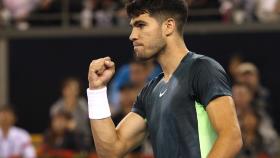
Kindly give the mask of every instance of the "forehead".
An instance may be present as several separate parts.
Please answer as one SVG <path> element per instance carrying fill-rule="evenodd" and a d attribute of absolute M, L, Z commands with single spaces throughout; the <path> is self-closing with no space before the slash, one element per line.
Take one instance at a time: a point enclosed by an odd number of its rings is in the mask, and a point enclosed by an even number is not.
<path fill-rule="evenodd" d="M 142 14 L 138 15 L 140 16 L 132 17 L 130 21 L 130 25 L 132 26 L 136 23 L 141 21 L 145 22 L 149 22 L 156 21 L 156 19 L 149 14 L 147 13 Z"/>

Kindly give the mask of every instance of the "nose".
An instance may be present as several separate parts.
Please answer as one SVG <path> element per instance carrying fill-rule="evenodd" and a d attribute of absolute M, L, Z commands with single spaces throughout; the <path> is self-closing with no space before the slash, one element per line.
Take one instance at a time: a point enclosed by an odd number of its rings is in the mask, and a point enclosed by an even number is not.
<path fill-rule="evenodd" d="M 129 37 L 130 40 L 133 41 L 137 40 L 138 36 L 137 38 L 137 34 L 135 30 L 136 29 L 132 29 L 131 33 Z"/>

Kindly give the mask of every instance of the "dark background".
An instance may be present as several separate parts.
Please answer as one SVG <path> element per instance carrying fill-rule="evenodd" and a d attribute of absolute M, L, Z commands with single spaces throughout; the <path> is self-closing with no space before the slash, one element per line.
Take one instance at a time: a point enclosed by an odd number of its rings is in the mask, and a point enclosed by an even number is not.
<path fill-rule="evenodd" d="M 87 87 L 87 73 L 89 64 L 92 59 L 106 56 L 110 56 L 116 63 L 117 67 L 129 61 L 133 55 L 131 44 L 128 39 L 128 35 L 122 35 L 118 36 L 106 36 L 59 38 L 42 38 L 12 39 L 9 43 L 9 60 L 10 100 L 16 107 L 18 118 L 17 124 L 22 127 L 33 133 L 43 132 L 47 128 L 49 119 L 49 107 L 60 97 L 60 88 L 61 82 L 65 77 L 72 76 L 79 77 L 83 83 L 83 95 L 85 95 L 85 90 Z M 229 33 L 223 34 L 219 33 L 201 34 L 186 34 L 185 38 L 188 48 L 192 51 L 212 57 L 219 62 L 227 69 L 228 60 L 233 54 L 238 53 L 242 55 L 246 60 L 255 63 L 260 69 L 262 83 L 271 90 L 272 97 L 273 101 L 270 107 L 270 111 L 275 121 L 280 119 L 279 113 L 280 111 L 279 102 L 280 94 L 278 93 L 280 77 L 279 71 L 280 67 L 279 60 L 280 53 L 278 50 L 280 42 L 280 32 L 266 32 L 255 33 Z M 280 123 L 276 123 L 276 127 L 280 132 Z"/>

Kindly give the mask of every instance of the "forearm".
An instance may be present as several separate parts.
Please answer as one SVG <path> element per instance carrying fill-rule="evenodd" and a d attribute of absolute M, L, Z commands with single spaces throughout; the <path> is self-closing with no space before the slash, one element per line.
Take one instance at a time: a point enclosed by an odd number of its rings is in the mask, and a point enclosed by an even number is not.
<path fill-rule="evenodd" d="M 120 149 L 123 149 L 122 144 L 119 138 L 114 124 L 111 118 L 109 116 L 109 118 L 97 120 L 91 120 L 91 127 L 94 140 L 98 156 L 101 158 L 117 158 L 121 157 L 122 154 Z"/>
<path fill-rule="evenodd" d="M 241 136 L 239 131 L 234 132 L 232 131 L 230 132 L 228 132 L 220 133 L 214 145 L 207 158 L 233 158 L 237 155 L 240 150 L 242 146 L 242 141 Z"/>
<path fill-rule="evenodd" d="M 146 124 L 143 118 L 137 114 L 131 113 L 125 117 L 118 126 L 117 129 L 115 126 L 111 118 L 111 114 L 109 105 L 107 97 L 107 90 L 106 86 L 114 74 L 115 70 L 114 62 L 111 61 L 110 57 L 106 57 L 91 61 L 89 69 L 88 79 L 89 81 L 89 87 L 87 91 L 88 101 L 88 107 L 89 117 L 91 120 L 91 125 L 93 137 L 96 145 L 97 153 L 100 158 L 121 158 L 128 152 L 135 147 L 144 139 L 146 131 Z"/>
<path fill-rule="evenodd" d="M 107 97 L 107 89 L 106 87 L 101 89 L 93 90 L 88 89 L 87 91 L 88 99 L 89 117 L 91 121 L 91 124 L 92 132 L 98 155 L 102 158 L 116 158 L 120 157 L 121 150 L 118 149 L 123 149 L 119 140 L 120 140 L 117 134 L 116 128 L 111 118 L 111 114 Z"/>

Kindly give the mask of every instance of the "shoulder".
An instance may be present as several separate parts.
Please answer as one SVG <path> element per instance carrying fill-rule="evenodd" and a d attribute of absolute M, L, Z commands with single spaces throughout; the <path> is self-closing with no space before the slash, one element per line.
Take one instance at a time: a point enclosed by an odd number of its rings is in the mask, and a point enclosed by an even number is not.
<path fill-rule="evenodd" d="M 21 128 L 17 127 L 12 127 L 10 131 L 11 132 L 10 135 L 18 141 L 29 141 L 30 139 L 30 134 L 25 130 Z"/>
<path fill-rule="evenodd" d="M 205 71 L 210 72 L 214 70 L 224 71 L 223 67 L 214 59 L 210 57 L 207 56 L 194 53 L 193 54 L 192 58 L 193 62 L 192 66 L 191 68 L 193 73 L 198 72 L 203 72 Z"/>
<path fill-rule="evenodd" d="M 54 103 L 51 107 L 50 110 L 50 114 L 53 115 L 64 108 L 64 103 L 62 99 L 60 99 Z"/>
<path fill-rule="evenodd" d="M 78 100 L 78 104 L 83 107 L 87 107 L 87 101 L 84 97 L 80 97 Z"/>
<path fill-rule="evenodd" d="M 183 67 L 186 68 L 194 69 L 202 67 L 212 66 L 216 66 L 220 65 L 219 63 L 212 58 L 204 55 L 193 52 L 189 52 L 182 60 Z"/>
<path fill-rule="evenodd" d="M 194 62 L 194 63 L 197 67 L 198 65 L 202 67 L 213 66 L 219 66 L 217 67 L 221 66 L 216 60 L 210 57 L 204 55 L 196 54 L 194 52 L 194 58 L 193 56 Z"/>
<path fill-rule="evenodd" d="M 51 107 L 53 109 L 55 109 L 59 107 L 63 107 L 64 103 L 63 99 L 61 98 L 60 98 L 56 101 L 55 101 Z"/>
<path fill-rule="evenodd" d="M 82 111 L 87 113 L 88 109 L 87 108 L 87 102 L 85 98 L 84 97 L 80 97 L 78 101 L 78 106 Z"/>

